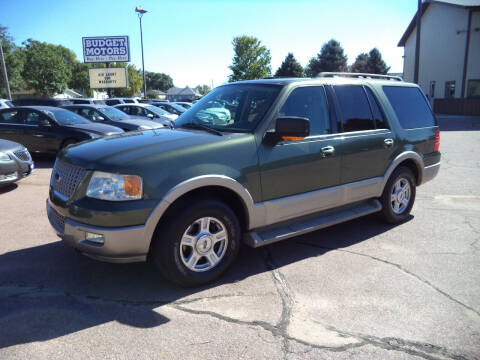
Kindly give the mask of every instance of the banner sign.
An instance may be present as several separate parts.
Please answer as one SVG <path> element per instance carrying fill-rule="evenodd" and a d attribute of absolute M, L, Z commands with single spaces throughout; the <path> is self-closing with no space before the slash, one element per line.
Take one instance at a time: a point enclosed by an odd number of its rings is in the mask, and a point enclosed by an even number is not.
<path fill-rule="evenodd" d="M 124 88 L 128 87 L 128 73 L 126 68 L 95 68 L 93 69 L 89 69 L 90 88 L 94 89 L 103 88 Z"/>
<path fill-rule="evenodd" d="M 107 36 L 105 37 L 82 37 L 84 62 L 86 63 L 109 62 L 130 62 L 129 41 L 129 36 Z"/>

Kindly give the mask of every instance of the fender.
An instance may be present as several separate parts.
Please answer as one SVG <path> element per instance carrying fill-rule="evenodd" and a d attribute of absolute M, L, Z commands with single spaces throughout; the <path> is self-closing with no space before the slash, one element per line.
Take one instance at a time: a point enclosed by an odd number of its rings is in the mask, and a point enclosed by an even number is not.
<path fill-rule="evenodd" d="M 381 189 L 379 196 L 383 193 L 383 190 L 388 180 L 395 169 L 400 163 L 406 160 L 413 160 L 417 168 L 418 172 L 418 179 L 416 183 L 421 184 L 423 180 L 424 162 L 421 156 L 417 153 L 413 151 L 405 151 L 398 155 L 392 162 L 387 169 L 383 177 Z"/>
<path fill-rule="evenodd" d="M 234 179 L 224 175 L 202 175 L 184 181 L 178 184 L 171 189 L 158 204 L 154 209 L 147 220 L 145 226 L 145 236 L 151 239 L 159 221 L 168 208 L 172 203 L 183 195 L 191 191 L 202 187 L 211 186 L 217 186 L 226 188 L 236 193 L 242 200 L 246 209 L 249 222 L 249 229 L 257 227 L 264 223 L 265 219 L 265 209 L 263 204 L 255 204 L 252 197 L 246 188 Z"/>

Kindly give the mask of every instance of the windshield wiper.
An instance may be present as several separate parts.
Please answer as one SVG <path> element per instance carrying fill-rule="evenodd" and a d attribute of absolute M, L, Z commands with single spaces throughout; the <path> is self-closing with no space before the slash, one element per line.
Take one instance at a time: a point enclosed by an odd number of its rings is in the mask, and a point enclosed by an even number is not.
<path fill-rule="evenodd" d="M 191 122 L 183 124 L 179 127 L 191 128 L 196 129 L 206 130 L 205 131 L 215 134 L 219 136 L 223 136 L 223 134 L 221 131 L 214 129 L 202 124 Z"/>

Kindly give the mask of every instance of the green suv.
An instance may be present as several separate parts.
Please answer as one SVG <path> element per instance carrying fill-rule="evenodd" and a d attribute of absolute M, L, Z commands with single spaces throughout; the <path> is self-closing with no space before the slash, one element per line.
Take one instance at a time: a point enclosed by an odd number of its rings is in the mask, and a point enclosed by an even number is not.
<path fill-rule="evenodd" d="M 74 145 L 59 154 L 52 171 L 47 211 L 50 222 L 62 239 L 85 255 L 101 260 L 116 262 L 152 261 L 168 279 L 185 286 L 197 286 L 218 278 L 234 260 L 242 242 L 255 248 L 379 211 L 389 223 L 402 222 L 408 217 L 415 199 L 416 187 L 432 179 L 439 170 L 440 162 L 438 125 L 425 96 L 418 86 L 392 77 L 328 73 L 312 79 L 269 79 L 232 83 L 216 88 L 178 118 L 171 128 L 119 134 Z"/>

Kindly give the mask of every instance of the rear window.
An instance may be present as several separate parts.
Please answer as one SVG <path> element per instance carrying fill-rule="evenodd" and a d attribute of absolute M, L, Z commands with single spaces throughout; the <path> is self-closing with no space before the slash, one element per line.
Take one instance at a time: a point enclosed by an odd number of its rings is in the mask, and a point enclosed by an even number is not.
<path fill-rule="evenodd" d="M 416 87 L 383 86 L 383 90 L 390 102 L 402 127 L 406 129 L 429 127 L 435 126 L 435 120 L 430 107 L 425 97 L 420 90 Z"/>

